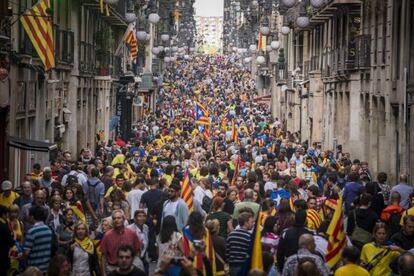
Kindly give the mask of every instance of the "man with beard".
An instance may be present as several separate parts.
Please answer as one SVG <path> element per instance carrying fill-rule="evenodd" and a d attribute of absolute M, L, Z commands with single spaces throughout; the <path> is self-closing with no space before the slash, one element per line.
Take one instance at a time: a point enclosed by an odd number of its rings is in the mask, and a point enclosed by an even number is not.
<path fill-rule="evenodd" d="M 169 187 L 168 191 L 169 195 L 169 199 L 164 202 L 163 206 L 162 219 L 170 214 L 176 218 L 177 229 L 181 231 L 184 227 L 186 225 L 189 213 L 187 205 L 184 200 L 180 198 L 180 194 L 181 188 L 179 182 L 178 184 L 175 178 L 172 183 Z"/>

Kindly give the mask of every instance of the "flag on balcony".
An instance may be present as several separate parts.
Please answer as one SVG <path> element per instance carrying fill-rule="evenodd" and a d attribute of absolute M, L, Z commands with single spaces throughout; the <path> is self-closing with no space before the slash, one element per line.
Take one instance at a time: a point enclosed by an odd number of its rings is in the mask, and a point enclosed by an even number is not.
<path fill-rule="evenodd" d="M 55 67 L 55 62 L 54 45 L 52 25 L 52 18 L 49 14 L 51 7 L 50 0 L 41 0 L 31 8 L 24 12 L 20 19 L 22 25 L 34 47 L 45 68 L 45 71 L 49 71 L 51 69 Z"/>
<path fill-rule="evenodd" d="M 105 11 L 106 16 L 109 16 L 109 7 L 107 3 L 106 2 L 105 4 L 103 0 L 100 0 L 100 12 L 103 14 Z"/>
<path fill-rule="evenodd" d="M 127 31 L 126 35 L 124 39 L 124 42 L 128 45 L 130 49 L 131 59 L 133 63 L 136 63 L 138 51 L 138 42 L 135 33 L 135 23 L 131 23 L 128 28 Z"/>

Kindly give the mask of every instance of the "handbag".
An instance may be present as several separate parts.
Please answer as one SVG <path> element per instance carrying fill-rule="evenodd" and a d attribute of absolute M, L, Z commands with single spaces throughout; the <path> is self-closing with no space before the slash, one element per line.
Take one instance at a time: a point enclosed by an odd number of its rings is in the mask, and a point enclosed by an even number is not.
<path fill-rule="evenodd" d="M 354 219 L 355 227 L 352 233 L 351 237 L 351 241 L 353 242 L 357 242 L 363 244 L 365 244 L 371 242 L 372 238 L 372 234 L 357 225 L 356 215 L 356 211 L 354 209 Z"/>

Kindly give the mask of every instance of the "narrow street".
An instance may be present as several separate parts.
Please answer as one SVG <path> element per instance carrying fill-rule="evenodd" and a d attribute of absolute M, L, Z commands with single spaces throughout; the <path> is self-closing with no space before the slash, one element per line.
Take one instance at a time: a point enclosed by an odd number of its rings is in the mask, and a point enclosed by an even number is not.
<path fill-rule="evenodd" d="M 120 276 L 176 276 L 180 275 L 227 276 L 323 276 L 414 275 L 414 115 L 412 111 L 414 82 L 414 1 L 407 0 L 80 0 L 3 0 L 0 7 L 0 276 Z"/>

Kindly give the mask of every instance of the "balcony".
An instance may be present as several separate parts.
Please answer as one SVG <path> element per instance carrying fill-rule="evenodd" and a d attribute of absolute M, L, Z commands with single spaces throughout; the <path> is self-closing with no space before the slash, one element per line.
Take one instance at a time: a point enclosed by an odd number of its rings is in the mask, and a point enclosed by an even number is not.
<path fill-rule="evenodd" d="M 110 4 L 109 7 L 109 16 L 102 16 L 102 19 L 108 23 L 109 25 L 127 27 L 128 25 L 125 20 L 126 7 L 126 0 L 121 0 L 116 4 Z M 82 0 L 81 2 L 83 6 L 87 7 L 92 10 L 96 11 L 99 15 L 100 13 L 100 0 Z"/>

